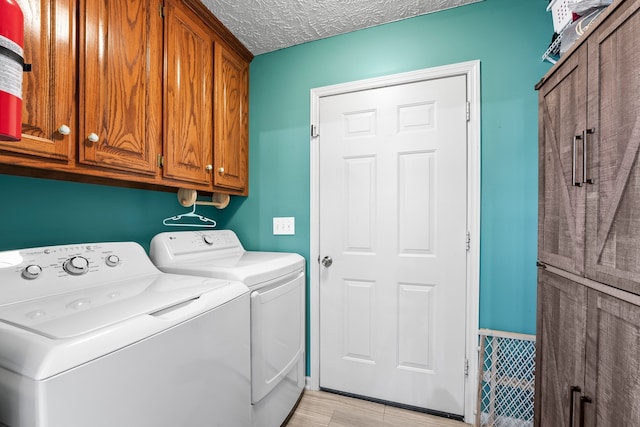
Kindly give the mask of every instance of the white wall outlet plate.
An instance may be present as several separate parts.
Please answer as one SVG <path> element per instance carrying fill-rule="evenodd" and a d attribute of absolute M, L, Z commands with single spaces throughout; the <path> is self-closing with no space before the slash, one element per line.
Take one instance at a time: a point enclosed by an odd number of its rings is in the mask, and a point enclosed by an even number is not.
<path fill-rule="evenodd" d="M 273 235 L 295 235 L 295 217 L 273 217 Z"/>

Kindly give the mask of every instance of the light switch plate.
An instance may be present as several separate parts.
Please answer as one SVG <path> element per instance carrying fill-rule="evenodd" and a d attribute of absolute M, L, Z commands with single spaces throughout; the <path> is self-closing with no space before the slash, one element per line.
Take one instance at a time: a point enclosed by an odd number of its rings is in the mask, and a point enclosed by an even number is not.
<path fill-rule="evenodd" d="M 295 217 L 273 217 L 273 235 L 295 235 Z"/>

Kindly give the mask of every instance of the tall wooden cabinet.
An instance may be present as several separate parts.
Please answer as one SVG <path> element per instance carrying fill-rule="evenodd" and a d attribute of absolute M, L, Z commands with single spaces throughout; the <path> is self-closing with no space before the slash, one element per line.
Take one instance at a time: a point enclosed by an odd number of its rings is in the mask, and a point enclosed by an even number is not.
<path fill-rule="evenodd" d="M 539 83 L 539 224 L 538 257 L 541 264 L 538 281 L 537 361 L 536 378 L 536 426 L 636 426 L 640 425 L 640 293 L 640 165 L 638 157 L 640 145 L 640 55 L 637 48 L 640 38 L 640 0 L 619 0 L 611 5 L 598 21 Z"/>
<path fill-rule="evenodd" d="M 241 195 L 248 195 L 248 70 L 252 55 L 198 0 L 18 0 L 25 16 L 25 61 L 32 64 L 33 71 L 25 74 L 23 93 L 23 139 L 18 142 L 0 142 L 0 172 L 168 190 L 182 188 Z"/>

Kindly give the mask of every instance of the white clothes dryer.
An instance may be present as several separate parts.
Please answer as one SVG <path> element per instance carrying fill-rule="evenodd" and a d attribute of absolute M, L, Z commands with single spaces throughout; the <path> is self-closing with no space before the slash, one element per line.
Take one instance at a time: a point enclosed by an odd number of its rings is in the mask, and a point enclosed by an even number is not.
<path fill-rule="evenodd" d="M 241 281 L 250 288 L 251 314 L 251 402 L 253 410 L 253 426 L 258 427 L 279 427 L 294 408 L 305 387 L 305 262 L 302 256 L 292 253 L 246 251 L 235 233 L 229 230 L 210 230 L 206 231 L 188 231 L 159 233 L 151 240 L 150 257 L 159 269 L 166 272 Z"/>
<path fill-rule="evenodd" d="M 203 427 L 208 426 L 233 427 L 251 425 L 249 354 L 249 289 L 240 282 L 162 273 L 153 265 L 140 245 L 128 242 L 66 245 L 0 252 L 0 426 L 17 427 Z"/>

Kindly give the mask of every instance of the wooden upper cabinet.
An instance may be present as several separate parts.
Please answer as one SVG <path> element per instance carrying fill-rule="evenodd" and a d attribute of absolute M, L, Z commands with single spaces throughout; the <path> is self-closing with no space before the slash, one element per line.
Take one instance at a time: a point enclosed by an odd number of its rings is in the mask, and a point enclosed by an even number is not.
<path fill-rule="evenodd" d="M 0 141 L 0 164 L 9 165 L 5 170 L 63 179 L 119 184 L 145 188 L 190 188 L 202 191 L 246 195 L 248 186 L 248 65 L 253 56 L 199 0 L 17 0 L 25 17 L 25 62 L 32 64 L 32 71 L 24 74 L 22 140 L 17 142 Z"/>
<path fill-rule="evenodd" d="M 13 157 L 11 163 L 19 165 L 31 156 L 59 161 L 66 163 L 73 155 L 73 143 L 77 130 L 75 108 L 76 55 L 75 0 L 17 0 L 25 19 L 25 38 L 24 53 L 25 63 L 32 63 L 32 71 L 23 74 L 22 140 L 18 142 L 0 142 L 0 150 L 27 155 Z M 56 130 L 64 125 L 69 128 L 70 135 L 64 135 Z"/>
<path fill-rule="evenodd" d="M 141 174 L 152 175 L 157 172 L 157 156 L 162 136 L 162 33 L 163 23 L 158 2 L 146 0 L 138 1 L 114 0 L 86 0 L 81 2 L 80 13 L 80 91 L 79 163 Z"/>
<path fill-rule="evenodd" d="M 640 294 L 640 164 L 639 159 L 640 141 L 640 52 L 637 47 L 640 40 L 640 1 L 627 1 L 622 3 L 597 29 L 588 39 L 589 86 L 588 113 L 588 127 L 593 128 L 593 133 L 588 136 L 587 145 L 588 178 L 593 179 L 593 184 L 587 185 L 587 245 L 586 276 L 597 281 Z"/>
<path fill-rule="evenodd" d="M 165 102 L 164 125 L 165 132 L 164 153 L 164 177 L 211 187 L 213 134 L 214 119 L 213 106 L 213 69 L 214 43 L 211 31 L 194 12 L 180 1 L 174 0 L 167 0 L 165 4 Z"/>
<path fill-rule="evenodd" d="M 215 126 L 214 161 L 214 187 L 230 190 L 246 195 L 248 191 L 248 63 L 231 51 L 217 44 L 215 55 L 215 103 L 216 107 Z"/>
<path fill-rule="evenodd" d="M 585 193 L 582 172 L 582 163 L 578 161 L 583 146 L 582 142 L 583 132 L 586 128 L 587 94 L 587 82 L 586 49 L 582 48 L 574 53 L 567 61 L 566 65 L 558 70 L 545 81 L 539 92 L 539 221 L 538 256 L 541 261 L 580 275 L 583 273 L 584 263 Z"/>

